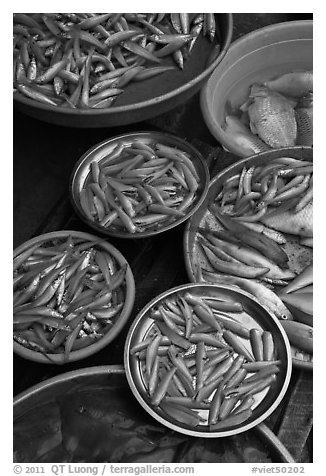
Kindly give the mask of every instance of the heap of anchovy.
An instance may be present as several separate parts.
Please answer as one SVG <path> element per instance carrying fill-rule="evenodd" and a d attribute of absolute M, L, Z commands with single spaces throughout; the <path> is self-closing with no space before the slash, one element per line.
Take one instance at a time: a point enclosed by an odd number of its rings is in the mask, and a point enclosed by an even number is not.
<path fill-rule="evenodd" d="M 63 362 L 69 362 L 72 352 L 87 347 L 103 337 L 112 327 L 122 313 L 127 291 L 126 275 L 128 268 L 128 263 L 118 263 L 117 259 L 101 246 L 101 240 L 93 241 L 88 240 L 84 241 L 72 235 L 68 235 L 64 240 L 56 239 L 32 245 L 15 257 L 13 263 L 14 278 L 13 289 L 13 314 L 14 340 L 24 347 L 43 354 L 50 362 L 57 363 L 51 358 L 55 354 L 63 354 Z"/>
<path fill-rule="evenodd" d="M 164 64 L 164 59 L 171 56 L 179 69 L 183 69 L 184 62 L 189 56 L 200 33 L 213 41 L 216 35 L 216 26 L 214 13 L 193 14 L 183 13 L 17 13 L 13 17 L 13 73 L 14 91 L 34 100 L 48 105 L 69 108 L 109 108 L 131 81 L 141 81 L 176 68 L 173 66 Z"/>
<path fill-rule="evenodd" d="M 154 322 L 144 340 L 134 342 L 129 352 L 130 358 L 136 363 L 148 394 L 147 400 L 154 409 L 160 408 L 171 419 L 188 426 L 208 429 L 212 431 L 224 430 L 248 422 L 261 398 L 263 391 L 269 392 L 275 385 L 282 367 L 272 332 L 266 329 L 252 327 L 245 324 L 242 303 L 219 294 L 208 296 L 196 292 L 186 291 L 172 294 L 164 298 L 149 309 L 147 317 Z"/>
<path fill-rule="evenodd" d="M 100 227 L 135 234 L 152 230 L 169 224 L 183 218 L 192 206 L 197 203 L 199 195 L 200 180 L 197 170 L 188 153 L 177 148 L 158 143 L 145 143 L 140 140 L 136 140 L 128 146 L 122 142 L 118 142 L 111 152 L 100 160 L 94 159 L 89 165 L 89 173 L 80 192 L 79 202 L 82 215 L 93 223 L 97 223 Z"/>

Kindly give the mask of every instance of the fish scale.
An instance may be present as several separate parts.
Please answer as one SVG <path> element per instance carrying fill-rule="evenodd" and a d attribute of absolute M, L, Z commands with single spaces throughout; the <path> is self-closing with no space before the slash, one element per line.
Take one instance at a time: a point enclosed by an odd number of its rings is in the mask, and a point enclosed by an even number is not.
<path fill-rule="evenodd" d="M 297 125 L 297 137 L 296 144 L 306 146 L 313 146 L 313 107 L 308 107 L 306 108 L 300 108 L 296 109 L 295 114 Z"/>
<path fill-rule="evenodd" d="M 261 219 L 263 223 L 271 228 L 287 233 L 303 236 L 313 236 L 313 203 L 311 200 L 301 211 L 297 213 L 293 213 L 292 211 L 286 211 L 275 216 Z"/>
<path fill-rule="evenodd" d="M 262 140 L 271 147 L 276 148 L 294 146 L 296 141 L 297 133 L 297 126 L 294 109 L 291 103 L 282 95 L 277 92 L 269 90 L 266 86 L 253 85 L 250 94 L 251 104 L 243 106 L 245 110 L 247 107 L 250 120 L 250 125 L 252 132 L 257 133 Z"/>

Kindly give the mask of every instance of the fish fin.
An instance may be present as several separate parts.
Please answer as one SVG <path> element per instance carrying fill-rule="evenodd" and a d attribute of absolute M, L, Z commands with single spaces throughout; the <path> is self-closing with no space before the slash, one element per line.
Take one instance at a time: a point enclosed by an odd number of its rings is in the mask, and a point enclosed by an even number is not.
<path fill-rule="evenodd" d="M 254 98 L 260 96 L 265 97 L 268 93 L 268 89 L 264 84 L 260 83 L 253 83 L 251 87 L 250 93 L 249 97 Z"/>
<path fill-rule="evenodd" d="M 312 108 L 313 106 L 313 93 L 309 92 L 308 92 L 297 100 L 297 104 L 296 108 L 298 109 L 303 108 Z"/>
<path fill-rule="evenodd" d="M 240 106 L 240 110 L 243 112 L 249 111 L 248 110 L 250 106 L 253 102 L 253 101 L 249 95 L 249 98 Z"/>
<path fill-rule="evenodd" d="M 250 129 L 253 134 L 258 135 L 258 131 L 255 125 L 251 120 L 250 123 Z"/>

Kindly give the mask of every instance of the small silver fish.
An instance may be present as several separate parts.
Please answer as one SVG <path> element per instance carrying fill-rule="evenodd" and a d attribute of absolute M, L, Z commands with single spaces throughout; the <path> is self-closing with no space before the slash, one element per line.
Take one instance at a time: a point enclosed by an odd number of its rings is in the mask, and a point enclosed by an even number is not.
<path fill-rule="evenodd" d="M 249 279 L 223 274 L 212 273 L 203 270 L 203 276 L 205 281 L 216 283 L 229 284 L 240 288 L 251 294 L 257 299 L 273 314 L 279 319 L 283 320 L 287 319 L 292 320 L 292 316 L 290 312 L 286 307 L 278 295 L 276 294 L 270 289 L 260 282 L 253 279 Z"/>
<path fill-rule="evenodd" d="M 171 22 L 173 27 L 177 33 L 182 34 L 182 29 L 180 17 L 180 13 L 171 13 L 170 16 Z"/>
<path fill-rule="evenodd" d="M 275 91 L 270 90 L 266 87 L 254 83 L 251 88 L 249 99 L 240 109 L 243 111 L 247 110 L 250 120 L 251 131 L 256 134 L 267 144 L 273 148 L 278 148 L 291 146 L 295 145 L 297 133 L 297 125 L 293 105 L 281 94 Z"/>
<path fill-rule="evenodd" d="M 235 116 L 231 115 L 227 115 L 225 118 L 225 126 L 224 130 L 232 139 L 246 154 L 248 156 L 261 152 L 269 150 L 271 148 L 267 145 L 249 130 L 243 123 L 240 119 Z"/>
<path fill-rule="evenodd" d="M 285 236 L 280 232 L 267 227 L 261 223 L 260 222 L 252 223 L 243 221 L 243 225 L 250 229 L 255 231 L 259 233 L 261 233 L 274 241 L 279 244 L 285 244 L 287 241 Z"/>
<path fill-rule="evenodd" d="M 284 74 L 272 80 L 264 82 L 264 85 L 270 89 L 278 92 L 282 94 L 294 97 L 300 97 L 308 93 L 313 91 L 313 71 L 303 71 L 299 72 L 293 72 Z"/>
<path fill-rule="evenodd" d="M 297 138 L 296 143 L 297 145 L 312 146 L 313 144 L 313 104 L 312 97 L 304 97 L 299 100 L 297 108 L 295 110 L 295 114 L 297 125 Z"/>

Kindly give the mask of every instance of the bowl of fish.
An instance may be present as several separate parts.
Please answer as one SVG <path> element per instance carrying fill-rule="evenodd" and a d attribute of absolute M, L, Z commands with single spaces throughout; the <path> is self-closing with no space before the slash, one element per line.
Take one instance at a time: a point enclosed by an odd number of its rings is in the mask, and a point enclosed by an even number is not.
<path fill-rule="evenodd" d="M 229 439 L 224 439 L 222 444 L 216 445 L 216 441 L 205 438 L 190 438 L 161 425 L 150 417 L 147 412 L 140 407 L 135 411 L 135 399 L 129 388 L 123 365 L 110 365 L 85 368 L 63 373 L 40 383 L 15 396 L 13 406 L 13 462 L 18 463 L 108 463 L 237 463 L 294 463 L 293 459 L 273 433 L 262 431 L 263 425 L 259 425 L 252 431 L 236 435 Z"/>
<path fill-rule="evenodd" d="M 110 127 L 138 122 L 163 113 L 183 103 L 199 90 L 205 81 L 225 55 L 231 42 L 233 26 L 232 14 L 224 13 L 59 13 L 14 13 L 13 18 L 14 49 L 14 105 L 23 112 L 40 120 L 69 127 Z"/>
<path fill-rule="evenodd" d="M 250 293 L 276 317 L 287 332 L 291 345 L 293 364 L 302 368 L 312 370 L 313 360 L 313 154 L 313 148 L 297 146 L 260 153 L 238 161 L 222 171 L 211 181 L 205 201 L 186 225 L 184 236 L 184 253 L 188 276 L 190 281 L 227 284 Z"/>
<path fill-rule="evenodd" d="M 207 192 L 209 180 L 208 168 L 201 154 L 192 145 L 180 138 L 166 133 L 147 131 L 130 133 L 114 137 L 96 145 L 86 152 L 77 163 L 71 177 L 70 193 L 73 206 L 82 220 L 100 233 L 122 238 L 143 238 L 161 233 L 182 223 L 194 213 L 203 201 Z"/>
<path fill-rule="evenodd" d="M 132 310 L 135 296 L 134 278 L 129 265 L 121 253 L 114 247 L 103 239 L 87 233 L 65 230 L 40 235 L 24 243 L 14 250 L 13 267 L 13 350 L 21 357 L 38 362 L 53 364 L 63 364 L 83 359 L 99 351 L 111 342 L 119 333 L 127 321 Z"/>
<path fill-rule="evenodd" d="M 232 289 L 232 286 L 207 283 L 193 283 L 179 286 L 165 292 L 148 303 L 135 319 L 129 331 L 125 345 L 124 360 L 127 378 L 131 389 L 139 403 L 155 419 L 167 427 L 187 435 L 208 438 L 231 436 L 251 429 L 267 418 L 279 404 L 285 394 L 290 378 L 292 365 L 290 346 L 286 333 L 276 318 L 252 296 L 245 291 Z"/>
<path fill-rule="evenodd" d="M 231 45 L 223 62 L 217 66 L 201 92 L 201 107 L 205 121 L 211 133 L 225 149 L 241 157 L 246 157 L 263 151 L 298 145 L 313 146 L 313 23 L 311 19 L 274 24 L 254 31 L 240 38 Z"/>

